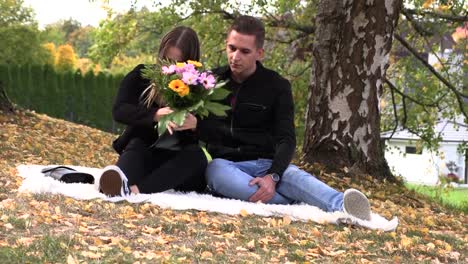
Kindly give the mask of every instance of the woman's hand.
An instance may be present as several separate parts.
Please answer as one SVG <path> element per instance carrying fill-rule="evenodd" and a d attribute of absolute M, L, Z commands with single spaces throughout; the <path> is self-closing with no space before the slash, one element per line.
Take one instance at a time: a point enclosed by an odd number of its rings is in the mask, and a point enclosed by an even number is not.
<path fill-rule="evenodd" d="M 174 111 L 169 107 L 165 107 L 163 108 L 159 108 L 155 114 L 153 118 L 153 119 L 155 122 L 159 122 L 161 117 L 168 114 L 172 113 Z"/>
<path fill-rule="evenodd" d="M 195 130 L 195 129 L 197 125 L 197 120 L 196 118 L 193 114 L 189 113 L 186 116 L 186 117 L 183 124 L 180 126 L 174 128 L 174 130 L 178 131 L 192 129 L 190 130 Z"/>
<path fill-rule="evenodd" d="M 162 117 L 169 114 L 173 112 L 173 110 L 169 107 L 165 107 L 163 108 L 159 108 L 156 112 L 153 119 L 154 119 L 155 122 L 159 122 L 161 118 Z M 171 135 L 173 134 L 173 130 L 178 127 L 176 124 L 170 121 L 170 122 L 167 123 L 166 127 L 168 131 Z"/>

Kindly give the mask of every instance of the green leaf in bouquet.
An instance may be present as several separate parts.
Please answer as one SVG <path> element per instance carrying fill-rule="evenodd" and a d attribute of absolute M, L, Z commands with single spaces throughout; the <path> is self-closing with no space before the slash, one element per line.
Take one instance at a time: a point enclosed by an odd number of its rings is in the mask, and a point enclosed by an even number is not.
<path fill-rule="evenodd" d="M 209 111 L 205 108 L 200 108 L 197 113 L 201 118 L 207 117 L 209 115 Z"/>
<path fill-rule="evenodd" d="M 188 112 L 193 112 L 197 111 L 201 108 L 203 108 L 204 104 L 203 100 L 200 100 L 199 102 L 192 106 L 187 109 Z"/>
<path fill-rule="evenodd" d="M 189 113 L 185 110 L 178 110 L 166 115 L 165 115 L 161 117 L 158 123 L 158 133 L 160 137 L 167 129 L 167 124 L 171 121 L 175 123 L 180 126 L 184 123 L 186 114 Z"/>
<path fill-rule="evenodd" d="M 175 111 L 170 114 L 169 114 L 172 118 L 171 120 L 175 123 L 180 126 L 183 125 L 186 116 L 188 112 L 185 110 L 179 110 Z"/>
<path fill-rule="evenodd" d="M 213 114 L 217 116 L 226 116 L 226 112 L 224 112 L 228 110 L 232 108 L 231 107 L 215 102 L 206 102 L 205 105 L 205 109 L 206 109 Z"/>
<path fill-rule="evenodd" d="M 210 94 L 209 99 L 212 100 L 221 100 L 227 97 L 231 92 L 225 89 L 221 88 L 216 88 L 218 89 L 213 89 L 213 92 Z"/>
<path fill-rule="evenodd" d="M 217 82 L 214 88 L 213 89 L 215 90 L 225 86 L 226 85 L 228 81 L 224 80 L 226 81 Z"/>

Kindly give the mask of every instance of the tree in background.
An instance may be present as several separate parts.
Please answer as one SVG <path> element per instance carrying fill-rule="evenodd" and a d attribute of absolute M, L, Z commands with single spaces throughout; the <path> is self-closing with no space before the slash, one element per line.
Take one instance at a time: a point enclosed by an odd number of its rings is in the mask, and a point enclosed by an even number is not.
<path fill-rule="evenodd" d="M 99 74 L 101 71 L 102 70 L 99 64 L 94 63 L 91 59 L 87 58 L 79 58 L 77 61 L 76 66 L 77 64 L 77 69 L 80 70 L 81 74 L 84 75 L 89 72 L 93 72 L 95 76 L 96 75 Z"/>
<path fill-rule="evenodd" d="M 72 45 L 75 49 L 77 53 L 78 56 L 83 58 L 85 57 L 89 57 L 89 51 L 90 47 L 94 44 L 93 36 L 95 29 L 96 28 L 89 26 L 85 26 L 87 27 L 81 27 L 73 31 L 68 37 L 68 43 Z"/>
<path fill-rule="evenodd" d="M 41 46 L 41 42 L 39 36 L 39 31 L 36 23 L 33 18 L 33 11 L 29 8 L 23 7 L 23 0 L 0 0 L 0 64 L 12 64 L 43 63 L 42 59 L 44 54 L 44 50 Z"/>
<path fill-rule="evenodd" d="M 57 57 L 57 52 L 55 44 L 53 42 L 47 43 L 43 44 L 44 49 L 47 51 L 45 56 L 46 56 L 45 60 L 44 58 L 45 64 L 53 66 L 55 65 L 56 55 Z"/>
<path fill-rule="evenodd" d="M 384 157 L 384 149 L 380 140 L 380 117 L 379 106 L 383 88 L 384 78 L 388 65 L 388 58 L 391 49 L 394 29 L 397 23 L 402 3 L 402 0 L 369 2 L 359 1 L 321 0 L 318 5 L 315 21 L 315 31 L 316 37 L 312 53 L 312 75 L 307 112 L 305 137 L 303 150 L 307 161 L 318 162 L 330 168 L 336 169 L 347 167 L 382 178 L 390 178 L 391 174 Z"/>
<path fill-rule="evenodd" d="M 113 68 L 112 63 L 115 57 L 127 58 L 146 57 L 155 56 L 157 52 L 160 39 L 164 33 L 177 22 L 181 18 L 171 10 L 173 9 L 162 8 L 156 12 L 151 12 L 144 8 L 140 10 L 132 9 L 125 13 L 115 15 L 110 9 L 108 18 L 100 24 L 94 35 L 94 43 L 90 50 L 89 54 L 90 58 L 107 68 Z"/>
<path fill-rule="evenodd" d="M 57 49 L 57 54 L 56 58 L 55 65 L 56 70 L 60 72 L 73 71 L 76 67 L 77 57 L 72 46 L 68 44 L 64 44 L 66 45 L 60 45 Z"/>

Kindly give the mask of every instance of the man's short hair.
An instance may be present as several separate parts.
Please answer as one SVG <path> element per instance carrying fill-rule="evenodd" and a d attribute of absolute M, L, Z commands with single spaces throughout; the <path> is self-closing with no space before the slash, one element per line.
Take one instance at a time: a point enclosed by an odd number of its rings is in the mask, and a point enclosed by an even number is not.
<path fill-rule="evenodd" d="M 251 16 L 244 15 L 236 18 L 226 34 L 229 35 L 233 29 L 234 30 L 242 34 L 255 36 L 255 41 L 257 48 L 263 48 L 265 36 L 265 29 L 263 24 L 260 20 L 256 18 Z"/>

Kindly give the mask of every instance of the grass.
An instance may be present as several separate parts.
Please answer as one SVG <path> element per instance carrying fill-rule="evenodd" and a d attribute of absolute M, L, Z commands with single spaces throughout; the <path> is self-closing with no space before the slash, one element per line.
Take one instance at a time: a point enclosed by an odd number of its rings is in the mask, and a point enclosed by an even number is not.
<path fill-rule="evenodd" d="M 407 188 L 408 188 L 433 199 L 436 201 L 448 206 L 462 211 L 466 213 L 468 212 L 468 188 L 456 188 L 452 187 L 432 186 L 412 184 L 406 184 Z"/>

